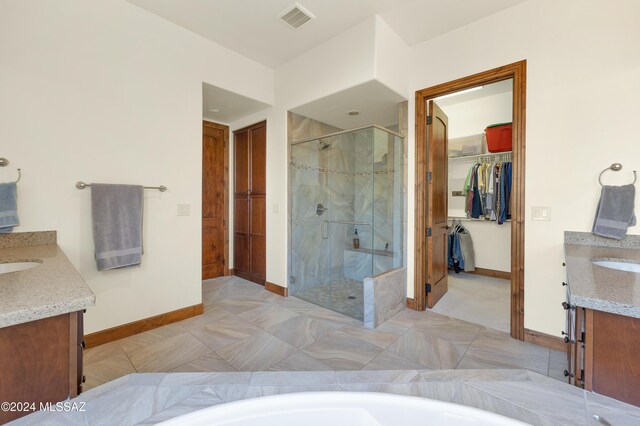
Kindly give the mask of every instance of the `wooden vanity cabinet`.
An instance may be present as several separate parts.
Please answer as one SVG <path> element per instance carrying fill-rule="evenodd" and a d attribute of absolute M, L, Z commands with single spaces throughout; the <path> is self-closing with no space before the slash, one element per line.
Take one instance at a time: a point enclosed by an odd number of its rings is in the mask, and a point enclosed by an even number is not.
<path fill-rule="evenodd" d="M 33 404 L 38 411 L 41 403 L 55 403 L 77 396 L 81 391 L 82 382 L 83 312 L 79 311 L 6 327 L 0 329 L 0 402 Z M 33 411 L 4 411 L 0 412 L 0 425 L 28 414 Z"/>
<path fill-rule="evenodd" d="M 572 380 L 575 385 L 602 395 L 608 396 L 633 405 L 640 406 L 640 357 L 637 352 L 640 345 L 640 319 L 611 313 L 579 307 L 571 307 L 575 312 L 575 322 L 573 332 L 568 347 L 569 369 L 566 373 Z"/>

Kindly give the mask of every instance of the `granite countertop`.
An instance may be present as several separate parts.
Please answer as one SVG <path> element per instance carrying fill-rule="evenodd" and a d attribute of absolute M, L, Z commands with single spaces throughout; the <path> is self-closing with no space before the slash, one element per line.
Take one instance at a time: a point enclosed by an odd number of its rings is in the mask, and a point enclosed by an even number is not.
<path fill-rule="evenodd" d="M 591 260 L 610 260 L 640 263 L 640 236 L 627 236 L 622 242 L 598 237 L 588 233 L 565 232 L 565 252 L 568 280 L 568 289 L 569 301 L 572 305 L 631 317 L 640 318 L 640 273 L 621 271 L 593 264 Z"/>
<path fill-rule="evenodd" d="M 55 232 L 48 236 L 41 233 L 19 233 L 0 236 L 0 263 L 27 261 L 42 262 L 39 266 L 26 270 L 0 274 L 0 328 L 50 317 L 84 309 L 95 304 L 95 296 L 55 241 Z"/>

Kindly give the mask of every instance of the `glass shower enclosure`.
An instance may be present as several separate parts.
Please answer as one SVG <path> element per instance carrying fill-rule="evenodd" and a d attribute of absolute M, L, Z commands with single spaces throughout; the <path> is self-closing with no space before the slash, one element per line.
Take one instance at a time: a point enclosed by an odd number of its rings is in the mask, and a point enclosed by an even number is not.
<path fill-rule="evenodd" d="M 404 220 L 402 188 L 403 172 L 402 167 L 403 139 L 401 135 L 376 125 L 372 125 L 293 143 L 291 147 L 290 168 L 290 224 L 289 285 L 292 295 L 363 321 L 364 310 L 363 282 L 366 277 L 374 276 L 402 265 L 403 241 L 402 221 Z"/>

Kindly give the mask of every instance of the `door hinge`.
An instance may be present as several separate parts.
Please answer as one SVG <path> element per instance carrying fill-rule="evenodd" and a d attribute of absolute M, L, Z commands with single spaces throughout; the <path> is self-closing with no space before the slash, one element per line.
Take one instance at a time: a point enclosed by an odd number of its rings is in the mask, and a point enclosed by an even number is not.
<path fill-rule="evenodd" d="M 428 283 L 426 283 L 425 286 L 425 291 L 426 293 L 430 293 L 431 291 L 431 285 Z"/>
<path fill-rule="evenodd" d="M 431 183 L 432 181 L 432 173 L 433 172 L 429 171 L 427 173 L 427 182 Z"/>
<path fill-rule="evenodd" d="M 431 237 L 432 235 L 432 230 L 429 226 L 426 230 L 426 233 L 427 237 Z"/>
<path fill-rule="evenodd" d="M 429 116 L 426 117 L 426 123 L 427 125 L 431 125 L 433 120 L 433 117 L 429 115 Z"/>

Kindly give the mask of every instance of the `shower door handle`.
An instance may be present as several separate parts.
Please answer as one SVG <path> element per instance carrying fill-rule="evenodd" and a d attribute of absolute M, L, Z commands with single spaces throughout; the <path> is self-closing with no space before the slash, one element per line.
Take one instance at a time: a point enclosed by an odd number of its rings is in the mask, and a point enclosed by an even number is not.
<path fill-rule="evenodd" d="M 321 235 L 322 239 L 327 239 L 329 238 L 328 231 L 329 225 L 329 221 L 326 220 L 322 222 L 321 227 Z"/>

